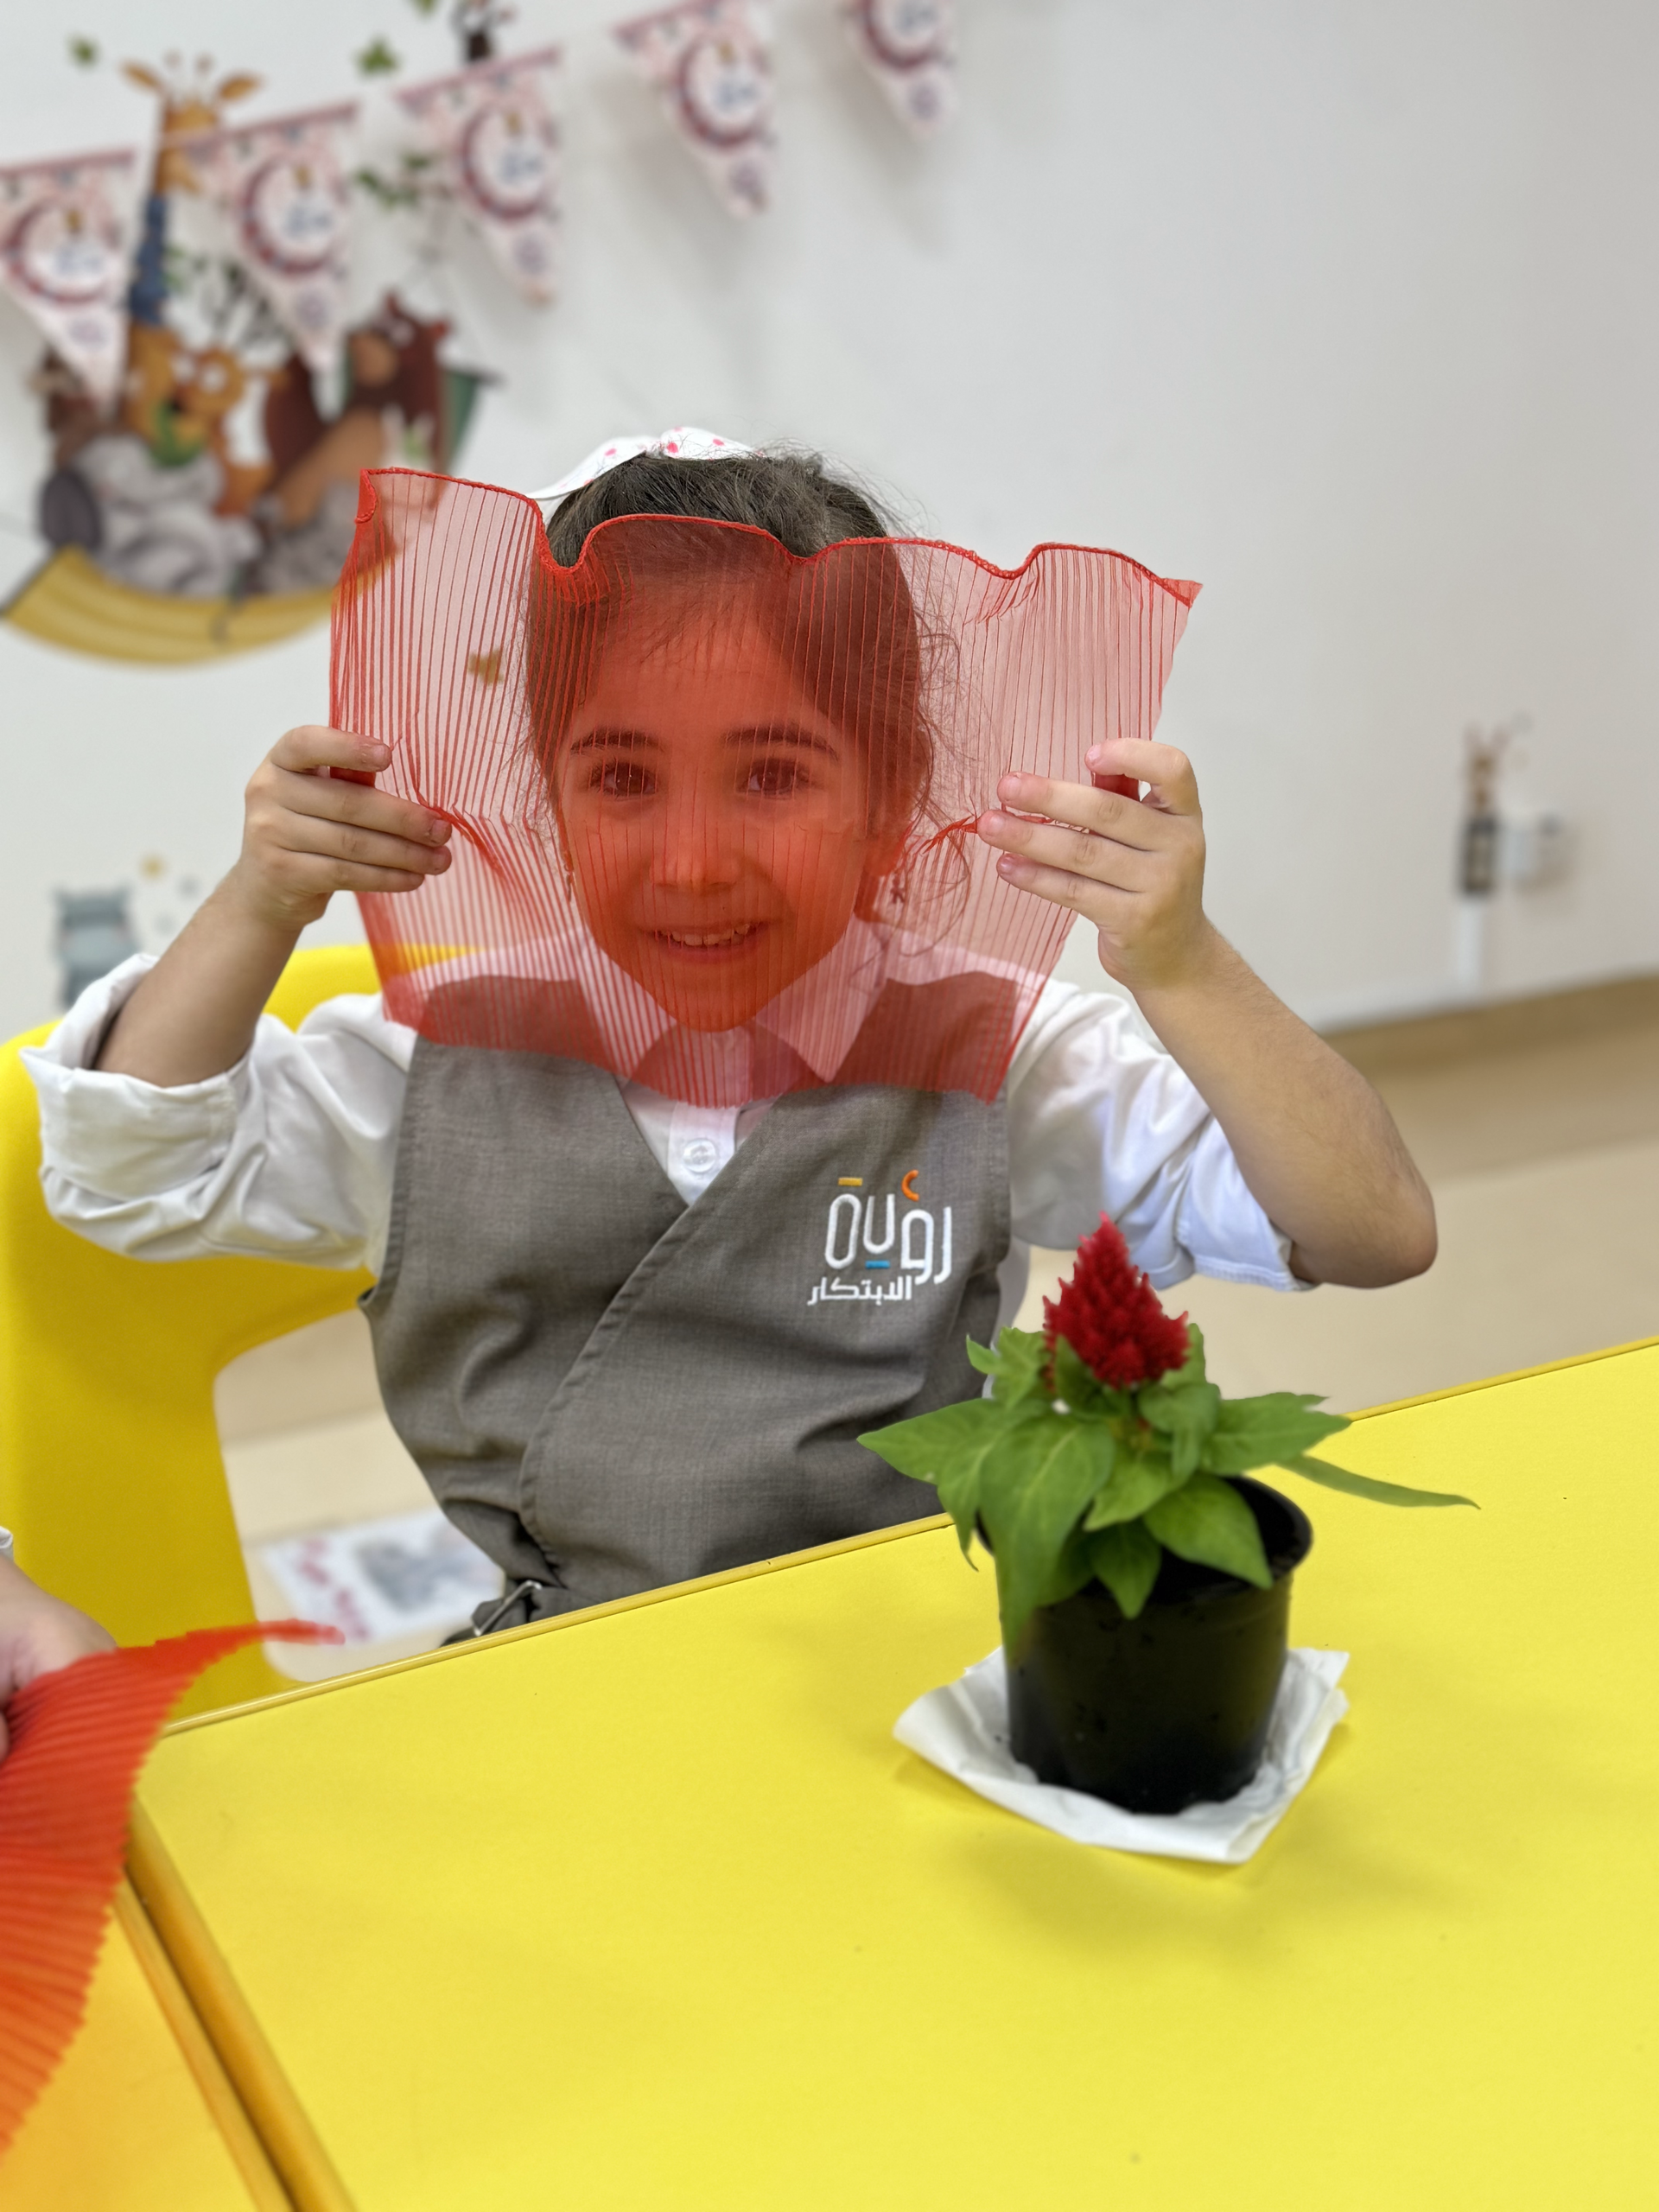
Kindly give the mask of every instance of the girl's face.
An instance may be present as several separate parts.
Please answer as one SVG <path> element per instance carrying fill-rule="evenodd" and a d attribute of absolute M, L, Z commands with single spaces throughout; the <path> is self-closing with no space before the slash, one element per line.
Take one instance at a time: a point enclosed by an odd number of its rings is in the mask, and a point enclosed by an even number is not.
<path fill-rule="evenodd" d="M 861 889 L 897 865 L 901 836 L 872 833 L 867 768 L 853 743 L 807 700 L 754 622 L 719 631 L 712 668 L 696 636 L 671 639 L 645 654 L 613 649 L 557 748 L 553 791 L 580 907 L 597 944 L 679 1023 L 716 1033 L 742 1025 L 830 951 L 848 928 Z"/>

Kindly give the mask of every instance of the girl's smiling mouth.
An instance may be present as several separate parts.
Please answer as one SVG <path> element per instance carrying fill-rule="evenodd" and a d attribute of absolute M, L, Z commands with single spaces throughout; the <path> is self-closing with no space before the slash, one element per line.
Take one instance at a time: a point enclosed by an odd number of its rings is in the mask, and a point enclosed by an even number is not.
<path fill-rule="evenodd" d="M 766 925 L 752 920 L 731 924 L 719 929 L 690 930 L 659 929 L 652 933 L 656 942 L 677 955 L 716 956 L 731 953 L 750 944 Z"/>

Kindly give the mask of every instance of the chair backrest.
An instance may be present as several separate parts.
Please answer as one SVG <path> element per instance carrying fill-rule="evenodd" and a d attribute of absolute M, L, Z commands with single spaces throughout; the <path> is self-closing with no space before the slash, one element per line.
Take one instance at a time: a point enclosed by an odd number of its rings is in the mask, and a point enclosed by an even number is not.
<path fill-rule="evenodd" d="M 253 1260 L 212 1259 L 160 1265 L 111 1255 L 57 1224 L 47 1212 L 39 1183 L 40 1143 L 36 1098 L 17 1051 L 48 1033 L 44 1027 L 0 1049 L 0 1522 L 14 1529 L 19 1561 L 42 1584 L 95 1615 L 124 1644 L 255 1617 L 220 1454 L 213 1399 L 213 1377 L 227 1362 L 257 1344 L 349 1307 L 371 1279 L 365 1274 Z M 270 1010 L 293 1026 L 324 998 L 379 988 L 366 946 L 298 951 L 270 1001 Z M 283 1683 L 257 1648 L 217 1666 L 187 1705 L 200 1709 L 260 1694 Z"/>

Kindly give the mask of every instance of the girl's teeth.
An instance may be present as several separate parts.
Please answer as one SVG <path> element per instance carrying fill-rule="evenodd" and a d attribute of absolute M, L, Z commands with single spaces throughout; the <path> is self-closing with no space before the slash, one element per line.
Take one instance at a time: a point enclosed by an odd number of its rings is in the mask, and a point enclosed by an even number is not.
<path fill-rule="evenodd" d="M 733 944 L 747 937 L 754 925 L 744 924 L 722 931 L 699 933 L 672 931 L 666 932 L 671 941 L 691 949 L 705 949 Z"/>

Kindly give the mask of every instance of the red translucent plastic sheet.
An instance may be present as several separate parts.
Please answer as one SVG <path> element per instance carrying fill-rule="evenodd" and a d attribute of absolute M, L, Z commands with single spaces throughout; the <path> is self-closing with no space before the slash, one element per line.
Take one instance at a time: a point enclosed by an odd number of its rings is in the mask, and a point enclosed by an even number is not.
<path fill-rule="evenodd" d="M 454 824 L 452 868 L 416 891 L 361 899 L 390 1014 L 435 1041 L 526 1050 L 584 1060 L 696 1105 L 726 1106 L 830 1083 L 876 1083 L 995 1096 L 1073 917 L 1003 882 L 972 826 L 1010 766 L 1086 785 L 1089 745 L 1153 734 L 1173 652 L 1196 591 L 1109 551 L 1045 545 L 1011 573 L 947 545 L 917 540 L 849 541 L 801 560 L 759 530 L 646 515 L 601 524 L 572 569 L 554 563 L 536 505 L 508 491 L 406 472 L 365 474 L 358 531 L 335 602 L 331 719 L 392 747 L 382 786 L 421 801 Z"/>
<path fill-rule="evenodd" d="M 253 1640 L 338 1641 L 337 1631 L 314 1624 L 285 1621 L 201 1630 L 145 1646 L 94 1655 L 35 1680 L 5 1707 L 10 1747 L 0 1765 L 0 2153 L 3 2152 L 80 2025 L 124 1855 L 131 1795 L 137 1774 L 173 1705 L 206 1667 Z"/>

